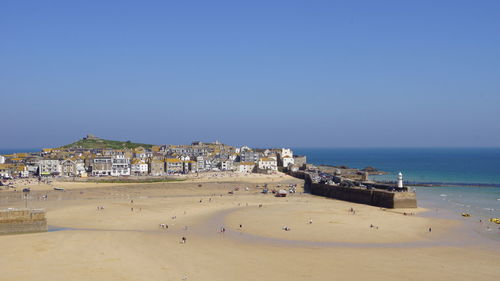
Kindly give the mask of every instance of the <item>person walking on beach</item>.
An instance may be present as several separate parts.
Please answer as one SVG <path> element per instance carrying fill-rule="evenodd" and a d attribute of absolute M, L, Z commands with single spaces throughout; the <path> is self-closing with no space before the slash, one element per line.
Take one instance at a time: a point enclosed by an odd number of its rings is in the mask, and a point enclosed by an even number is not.
<path fill-rule="evenodd" d="M 431 227 L 429 227 L 428 232 L 431 232 L 432 231 Z"/>

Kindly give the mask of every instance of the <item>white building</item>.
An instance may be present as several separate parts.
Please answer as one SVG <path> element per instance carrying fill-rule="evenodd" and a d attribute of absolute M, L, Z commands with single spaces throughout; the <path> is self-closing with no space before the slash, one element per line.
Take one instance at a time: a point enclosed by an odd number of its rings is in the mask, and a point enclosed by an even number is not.
<path fill-rule="evenodd" d="M 190 161 L 191 160 L 190 156 L 186 155 L 182 155 L 180 158 L 180 160 L 185 161 Z"/>
<path fill-rule="evenodd" d="M 202 171 L 205 170 L 205 162 L 203 156 L 197 156 L 196 159 L 197 165 L 197 169 L 198 171 Z"/>
<path fill-rule="evenodd" d="M 284 156 L 282 159 L 282 166 L 285 167 L 289 167 L 289 165 L 293 165 L 294 163 L 294 158 L 289 156 Z"/>
<path fill-rule="evenodd" d="M 60 164 L 61 164 L 61 174 L 62 176 L 73 177 L 77 175 L 76 166 L 76 162 L 70 159 L 65 159 L 67 160 L 62 160 Z"/>
<path fill-rule="evenodd" d="M 61 175 L 64 176 L 74 177 L 77 176 L 86 176 L 85 163 L 81 160 L 75 160 L 68 159 L 61 161 Z"/>
<path fill-rule="evenodd" d="M 29 173 L 30 174 L 34 175 L 37 174 L 38 170 L 38 165 L 36 164 L 28 164 L 26 165 Z"/>
<path fill-rule="evenodd" d="M 237 164 L 237 168 L 236 171 L 240 173 L 252 173 L 255 166 L 255 163 L 251 162 L 240 162 Z"/>
<path fill-rule="evenodd" d="M 0 155 L 0 164 L 4 164 L 6 159 L 4 156 Z"/>
<path fill-rule="evenodd" d="M 43 159 L 38 161 L 38 174 L 41 176 L 59 175 L 61 172 L 61 168 L 60 161 L 55 159 Z"/>
<path fill-rule="evenodd" d="M 129 158 L 128 158 L 123 155 L 116 155 L 111 158 L 112 162 L 111 171 L 111 176 L 129 176 L 131 171 L 130 166 L 130 162 Z"/>
<path fill-rule="evenodd" d="M 143 151 L 139 152 L 134 153 L 133 157 L 134 156 L 136 158 L 144 159 L 147 158 L 147 155 L 145 151 Z"/>
<path fill-rule="evenodd" d="M 258 168 L 262 170 L 268 170 L 277 171 L 277 160 L 274 158 L 270 158 L 260 158 L 258 162 Z"/>
<path fill-rule="evenodd" d="M 153 153 L 149 151 L 139 151 L 134 153 L 134 157 L 137 158 L 144 159 L 149 158 L 153 156 Z"/>
<path fill-rule="evenodd" d="M 278 152 L 279 158 L 279 163 L 282 167 L 286 168 L 291 164 L 295 164 L 295 162 L 293 156 L 293 151 L 290 149 L 283 148 Z"/>
<path fill-rule="evenodd" d="M 226 171 L 233 170 L 233 161 L 228 159 L 228 160 L 221 161 L 221 170 Z"/>
<path fill-rule="evenodd" d="M 293 151 L 290 149 L 282 148 L 280 152 L 280 155 L 283 159 L 283 157 L 288 156 L 292 158 L 293 158 Z"/>
<path fill-rule="evenodd" d="M 0 178 L 9 178 L 13 175 L 11 173 L 12 171 L 13 165 L 7 164 L 0 164 Z"/>
<path fill-rule="evenodd" d="M 133 159 L 131 165 L 131 174 L 134 175 L 146 175 L 148 172 L 148 164 L 143 160 L 137 159 Z"/>
<path fill-rule="evenodd" d="M 239 153 L 241 153 L 247 151 L 251 151 L 251 148 L 245 145 L 243 146 L 239 149 Z"/>

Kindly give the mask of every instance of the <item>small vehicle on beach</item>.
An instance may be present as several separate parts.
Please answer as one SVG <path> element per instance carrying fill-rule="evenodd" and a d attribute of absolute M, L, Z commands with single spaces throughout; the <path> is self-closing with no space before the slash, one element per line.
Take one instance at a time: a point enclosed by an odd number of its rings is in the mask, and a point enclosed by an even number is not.
<path fill-rule="evenodd" d="M 58 187 L 54 187 L 54 190 L 59 191 L 64 191 L 64 188 Z"/>
<path fill-rule="evenodd" d="M 462 217 L 471 217 L 471 214 L 467 213 L 462 213 L 462 215 L 461 213 Z"/>
<path fill-rule="evenodd" d="M 498 224 L 500 224 L 500 218 L 491 218 L 490 221 L 491 222 Z"/>
<path fill-rule="evenodd" d="M 23 188 L 23 190 L 21 191 L 26 192 L 30 192 L 30 188 Z"/>
<path fill-rule="evenodd" d="M 281 189 L 281 190 L 278 191 L 275 196 L 278 197 L 286 197 L 287 195 L 287 194 L 286 190 Z"/>

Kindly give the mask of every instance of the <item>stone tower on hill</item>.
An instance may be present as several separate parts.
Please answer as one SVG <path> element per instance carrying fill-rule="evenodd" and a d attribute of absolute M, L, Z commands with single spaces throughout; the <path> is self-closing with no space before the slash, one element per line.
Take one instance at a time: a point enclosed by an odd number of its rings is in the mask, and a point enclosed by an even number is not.
<path fill-rule="evenodd" d="M 97 139 L 99 138 L 91 134 L 87 134 L 87 136 L 82 139 L 86 140 L 90 140 Z"/>

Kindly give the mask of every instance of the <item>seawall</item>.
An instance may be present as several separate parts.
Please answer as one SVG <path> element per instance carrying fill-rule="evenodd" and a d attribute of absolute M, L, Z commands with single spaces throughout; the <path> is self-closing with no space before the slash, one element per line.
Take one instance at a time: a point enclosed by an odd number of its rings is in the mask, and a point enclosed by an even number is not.
<path fill-rule="evenodd" d="M 315 195 L 356 203 L 388 208 L 417 208 L 416 194 L 413 192 L 398 192 L 379 189 L 371 189 L 356 187 L 344 187 L 318 183 L 312 181 L 309 174 L 302 172 L 289 173 L 295 177 L 303 179 L 305 182 L 304 187 L 305 191 Z"/>
<path fill-rule="evenodd" d="M 0 235 L 9 234 L 31 233 L 36 232 L 45 232 L 48 230 L 47 225 L 46 214 L 45 210 L 39 209 L 5 209 L 0 211 Z"/>

